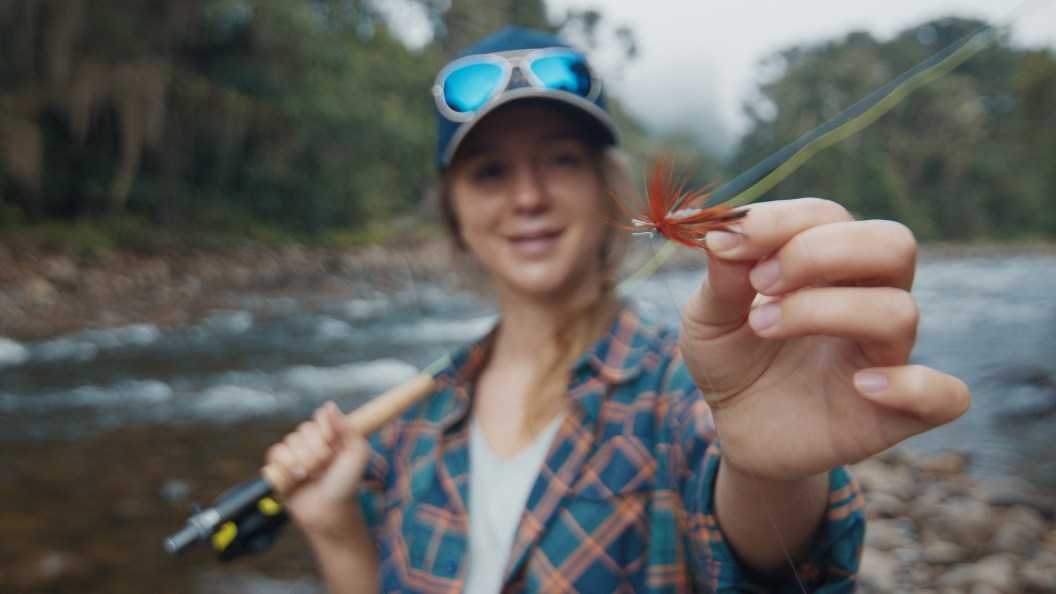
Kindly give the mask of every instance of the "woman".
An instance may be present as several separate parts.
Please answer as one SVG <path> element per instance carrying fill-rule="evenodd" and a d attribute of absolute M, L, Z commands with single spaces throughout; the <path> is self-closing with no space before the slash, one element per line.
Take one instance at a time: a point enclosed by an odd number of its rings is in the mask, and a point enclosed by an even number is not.
<path fill-rule="evenodd" d="M 910 231 L 890 221 L 855 221 L 837 204 L 812 198 L 757 204 L 730 232 L 709 232 L 708 276 L 686 304 L 679 336 L 644 321 L 614 294 L 621 235 L 604 221 L 616 218 L 611 195 L 627 186 L 611 153 L 618 136 L 584 58 L 547 33 L 508 28 L 479 42 L 439 74 L 437 88 L 441 209 L 457 246 L 486 272 L 497 298 L 501 320 L 488 336 L 452 357 L 452 366 L 438 376 L 438 391 L 367 443 L 330 403 L 268 453 L 269 460 L 308 480 L 288 497 L 289 511 L 304 532 L 333 591 L 597 591 L 848 591 L 853 588 L 864 528 L 860 494 L 842 465 L 863 459 L 913 435 L 958 417 L 968 406 L 968 390 L 957 378 L 906 363 L 915 338 L 918 311 L 910 294 L 916 247 Z"/>

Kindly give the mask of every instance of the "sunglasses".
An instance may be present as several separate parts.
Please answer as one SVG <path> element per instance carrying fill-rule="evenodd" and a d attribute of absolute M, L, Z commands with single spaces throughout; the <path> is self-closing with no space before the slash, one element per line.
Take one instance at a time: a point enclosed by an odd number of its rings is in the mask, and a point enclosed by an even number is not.
<path fill-rule="evenodd" d="M 573 50 L 564 48 L 547 48 L 531 51 L 523 55 L 482 54 L 469 56 L 453 61 L 440 71 L 432 90 L 438 108 L 444 117 L 454 122 L 464 122 L 472 119 L 476 111 L 495 100 L 509 89 L 528 86 L 538 90 L 567 92 L 592 102 L 600 95 L 600 80 L 593 75 L 583 55 Z"/>

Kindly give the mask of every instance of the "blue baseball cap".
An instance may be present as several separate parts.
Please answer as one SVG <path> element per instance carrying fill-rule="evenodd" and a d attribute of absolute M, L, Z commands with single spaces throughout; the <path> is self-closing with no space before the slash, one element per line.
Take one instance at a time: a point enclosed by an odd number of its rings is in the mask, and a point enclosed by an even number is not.
<path fill-rule="evenodd" d="M 604 144 L 619 144 L 619 130 L 606 108 L 600 81 L 591 73 L 585 56 L 552 33 L 519 27 L 507 27 L 481 39 L 466 49 L 441 71 L 433 88 L 438 131 L 437 164 L 442 169 L 449 165 L 460 144 L 476 124 L 497 108 L 515 101 L 527 99 L 552 101 L 566 108 L 594 131 Z M 457 68 L 467 63 L 480 68 L 490 67 L 488 83 L 493 83 L 498 77 L 493 73 L 501 68 L 508 68 L 506 78 L 498 79 L 504 87 L 493 90 L 491 94 L 477 95 L 477 102 L 466 107 L 457 104 L 458 111 L 450 107 L 457 102 L 450 97 L 452 80 L 457 82 L 456 76 L 472 71 Z M 557 71 L 549 70 L 545 64 L 539 69 L 545 79 L 532 84 L 524 79 L 526 72 L 515 73 L 503 56 L 532 55 L 531 50 L 544 50 L 553 52 Z M 479 79 L 472 72 L 467 77 L 475 84 L 479 84 Z M 569 72 L 574 67 L 583 71 Z M 577 78 L 569 84 L 568 77 Z M 470 59 L 479 56 L 481 60 Z"/>

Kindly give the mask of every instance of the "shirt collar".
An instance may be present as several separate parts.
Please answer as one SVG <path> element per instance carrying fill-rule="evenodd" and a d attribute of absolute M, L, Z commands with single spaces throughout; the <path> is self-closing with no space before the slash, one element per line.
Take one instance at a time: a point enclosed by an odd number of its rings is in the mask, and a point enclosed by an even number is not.
<path fill-rule="evenodd" d="M 649 357 L 657 356 L 656 344 L 664 339 L 661 329 L 637 313 L 634 308 L 625 303 L 616 316 L 607 333 L 583 355 L 574 367 L 570 388 L 573 400 L 581 404 L 589 417 L 596 417 L 608 390 L 630 382 L 640 375 Z M 440 383 L 449 389 L 443 407 L 446 411 L 441 422 L 444 427 L 450 427 L 468 416 L 470 405 L 470 388 L 486 363 L 488 350 L 495 332 L 494 327 L 483 338 L 462 348 L 451 356 L 451 365 L 437 377 Z"/>
<path fill-rule="evenodd" d="M 649 321 L 643 318 L 630 306 L 625 304 L 618 313 L 607 333 L 585 353 L 575 367 L 576 374 L 587 368 L 607 383 L 616 386 L 629 382 L 640 374 L 647 355 L 659 338 L 660 330 Z"/>

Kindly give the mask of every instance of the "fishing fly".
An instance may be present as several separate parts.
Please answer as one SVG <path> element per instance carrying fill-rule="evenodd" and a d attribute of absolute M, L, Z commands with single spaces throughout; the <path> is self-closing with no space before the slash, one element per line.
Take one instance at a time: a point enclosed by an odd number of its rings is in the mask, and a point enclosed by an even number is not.
<path fill-rule="evenodd" d="M 687 189 L 691 171 L 677 168 L 674 155 L 668 153 L 658 157 L 644 189 L 643 212 L 636 212 L 616 198 L 618 206 L 630 217 L 630 225 L 615 221 L 611 221 L 616 227 L 642 235 L 658 234 L 673 242 L 694 249 L 707 250 L 705 237 L 708 232 L 717 230 L 733 232 L 729 225 L 748 214 L 746 209 L 738 210 L 726 205 L 705 206 L 711 195 L 710 186 L 702 189 Z"/>

